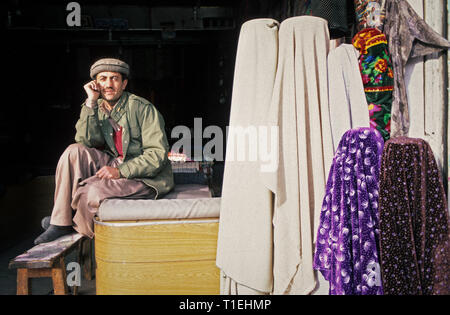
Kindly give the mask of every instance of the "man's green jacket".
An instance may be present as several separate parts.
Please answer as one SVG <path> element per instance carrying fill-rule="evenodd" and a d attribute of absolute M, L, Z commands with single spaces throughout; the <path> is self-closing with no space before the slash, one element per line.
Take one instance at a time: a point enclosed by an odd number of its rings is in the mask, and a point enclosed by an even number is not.
<path fill-rule="evenodd" d="M 118 102 L 114 107 L 110 115 L 122 128 L 123 163 L 118 167 L 122 177 L 129 179 L 139 179 L 156 190 L 157 196 L 165 194 L 173 188 L 174 184 L 172 169 L 168 156 L 169 145 L 164 128 L 165 124 L 162 116 L 149 101 L 128 92 L 124 92 Z M 118 156 L 113 137 L 113 129 L 104 111 L 98 106 L 93 109 L 83 104 L 79 120 L 76 124 L 76 132 L 75 141 L 90 147 L 99 148 L 114 157 Z M 99 98 L 98 105 L 104 100 Z"/>

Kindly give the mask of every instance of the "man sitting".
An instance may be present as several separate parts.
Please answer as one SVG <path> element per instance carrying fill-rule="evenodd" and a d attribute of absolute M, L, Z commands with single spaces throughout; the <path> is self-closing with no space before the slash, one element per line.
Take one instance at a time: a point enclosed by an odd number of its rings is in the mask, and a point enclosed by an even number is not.
<path fill-rule="evenodd" d="M 70 145 L 61 156 L 57 166 L 55 178 L 56 185 L 55 190 L 54 205 L 47 230 L 34 241 L 37 244 L 53 241 L 63 235 L 76 231 L 91 238 L 94 236 L 93 227 L 93 219 L 102 201 L 107 198 L 156 198 L 170 191 L 174 185 L 172 170 L 168 155 L 169 147 L 164 127 L 163 117 L 149 101 L 125 91 L 128 82 L 129 66 L 121 60 L 109 58 L 97 60 L 91 67 L 90 75 L 93 80 L 83 86 L 88 96 L 82 107 L 80 117 L 76 125 L 75 144 Z"/>

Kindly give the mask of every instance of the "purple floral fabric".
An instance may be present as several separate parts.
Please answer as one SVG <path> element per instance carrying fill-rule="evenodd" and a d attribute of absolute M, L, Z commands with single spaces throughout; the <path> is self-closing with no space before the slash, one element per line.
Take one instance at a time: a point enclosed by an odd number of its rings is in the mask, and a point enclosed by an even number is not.
<path fill-rule="evenodd" d="M 342 138 L 336 152 L 327 182 L 326 191 L 320 216 L 320 225 L 317 233 L 316 250 L 314 260 L 314 268 L 320 271 L 330 283 L 329 295 L 383 295 L 379 261 L 379 216 L 378 207 L 379 173 L 384 143 L 382 136 L 376 129 L 364 128 L 358 128 L 346 132 Z"/>

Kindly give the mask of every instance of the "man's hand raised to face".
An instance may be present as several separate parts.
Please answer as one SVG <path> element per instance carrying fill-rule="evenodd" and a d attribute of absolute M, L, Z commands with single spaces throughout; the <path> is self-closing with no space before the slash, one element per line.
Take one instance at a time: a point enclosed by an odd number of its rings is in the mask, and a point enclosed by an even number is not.
<path fill-rule="evenodd" d="M 96 174 L 97 177 L 103 179 L 119 179 L 120 177 L 120 173 L 118 168 L 116 168 L 108 166 L 105 166 L 101 168 Z"/>
<path fill-rule="evenodd" d="M 91 108 L 95 106 L 98 99 L 100 95 L 100 88 L 96 81 L 92 80 L 84 85 L 84 88 L 87 94 L 86 106 L 91 107 Z"/>

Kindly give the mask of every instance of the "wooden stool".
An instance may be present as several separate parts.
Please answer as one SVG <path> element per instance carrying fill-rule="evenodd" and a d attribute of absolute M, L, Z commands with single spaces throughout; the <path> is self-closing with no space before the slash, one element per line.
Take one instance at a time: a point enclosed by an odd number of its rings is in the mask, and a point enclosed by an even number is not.
<path fill-rule="evenodd" d="M 37 245 L 20 255 L 11 260 L 9 264 L 9 269 L 17 268 L 17 295 L 26 295 L 31 294 L 31 278 L 51 277 L 53 282 L 54 295 L 64 295 L 68 293 L 68 289 L 66 281 L 66 269 L 64 257 L 78 247 L 78 262 L 81 266 L 83 260 L 84 273 L 86 278 L 90 279 L 92 277 L 91 266 L 91 259 L 90 250 L 91 240 L 77 233 L 73 233 L 68 235 L 61 237 L 54 241 Z M 78 287 L 74 286 L 73 294 L 77 294 Z"/>

